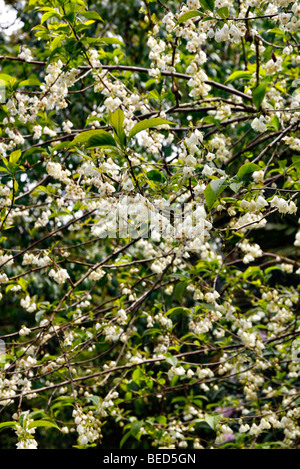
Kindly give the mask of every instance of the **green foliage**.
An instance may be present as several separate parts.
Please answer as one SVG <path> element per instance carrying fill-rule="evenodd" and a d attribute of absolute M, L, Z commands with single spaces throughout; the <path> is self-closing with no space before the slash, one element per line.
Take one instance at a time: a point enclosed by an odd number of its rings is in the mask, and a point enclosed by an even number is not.
<path fill-rule="evenodd" d="M 128 138 L 130 139 L 132 138 L 140 132 L 149 129 L 159 126 L 168 125 L 175 125 L 175 123 L 161 118 L 152 118 L 136 123 L 129 133 Z"/>
<path fill-rule="evenodd" d="M 254 89 L 253 88 L 252 94 L 253 102 L 258 110 L 260 109 L 262 102 L 265 96 L 267 86 L 266 83 L 262 83 L 259 85 Z"/>

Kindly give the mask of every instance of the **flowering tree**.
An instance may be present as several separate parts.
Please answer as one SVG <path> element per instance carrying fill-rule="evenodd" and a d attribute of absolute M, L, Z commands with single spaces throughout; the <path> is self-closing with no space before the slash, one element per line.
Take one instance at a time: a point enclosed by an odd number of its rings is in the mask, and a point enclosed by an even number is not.
<path fill-rule="evenodd" d="M 0 387 L 2 446 L 22 448 L 52 447 L 149 448 L 263 448 L 296 447 L 299 436 L 299 310 L 300 306 L 297 201 L 300 190 L 300 95 L 299 78 L 300 5 L 286 0 L 276 0 L 272 3 L 253 0 L 157 0 L 120 2 L 72 0 L 29 0 L 19 16 L 23 29 L 4 38 L 0 46 L 1 130 L 0 239 L 1 337 Z"/>

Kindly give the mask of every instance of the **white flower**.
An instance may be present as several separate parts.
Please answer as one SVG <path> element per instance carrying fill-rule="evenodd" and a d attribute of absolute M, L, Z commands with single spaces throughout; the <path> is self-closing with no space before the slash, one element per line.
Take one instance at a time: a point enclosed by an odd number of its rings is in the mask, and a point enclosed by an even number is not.
<path fill-rule="evenodd" d="M 81 434 L 78 438 L 78 441 L 79 445 L 87 445 L 89 441 L 87 437 L 85 435 Z"/>
<path fill-rule="evenodd" d="M 131 191 L 134 189 L 134 186 L 130 178 L 126 179 L 128 180 L 122 182 L 122 187 L 124 190 Z"/>
<path fill-rule="evenodd" d="M 254 180 L 256 183 L 261 182 L 263 182 L 264 178 L 264 171 L 262 170 L 258 171 L 254 171 L 252 175 Z"/>
<path fill-rule="evenodd" d="M 105 105 L 108 111 L 113 112 L 122 104 L 122 102 L 119 98 L 115 98 L 115 99 L 110 96 L 104 101 L 104 105 Z"/>
<path fill-rule="evenodd" d="M 215 170 L 215 169 L 206 164 L 205 164 L 203 169 L 202 174 L 206 176 L 210 176 L 214 174 Z"/>
<path fill-rule="evenodd" d="M 105 271 L 99 267 L 97 269 L 90 273 L 89 278 L 91 280 L 95 281 L 99 280 L 105 275 Z"/>
<path fill-rule="evenodd" d="M 259 426 L 258 426 L 254 423 L 253 423 L 250 430 L 250 434 L 256 436 L 260 434 L 262 430 L 261 430 Z"/>
<path fill-rule="evenodd" d="M 73 123 L 71 121 L 67 120 L 65 121 L 64 121 L 62 125 L 63 127 L 63 131 L 67 133 L 71 133 L 71 130 L 73 126 Z"/>
<path fill-rule="evenodd" d="M 256 118 L 252 121 L 251 126 L 255 131 L 260 132 L 265 132 L 267 129 L 267 127 L 264 122 L 264 116 L 260 116 L 260 118 Z"/>
<path fill-rule="evenodd" d="M 9 279 L 8 278 L 6 274 L 4 273 L 2 274 L 0 274 L 0 284 L 3 284 L 7 283 Z"/>
<path fill-rule="evenodd" d="M 285 214 L 287 213 L 292 214 L 296 213 L 297 209 L 297 207 L 293 201 L 289 202 L 282 198 L 279 198 L 276 194 L 270 201 L 271 208 L 272 207 L 276 207 L 280 213 L 284 213 Z"/>
<path fill-rule="evenodd" d="M 32 56 L 31 50 L 25 47 L 21 46 L 20 51 L 19 55 L 18 53 L 18 58 L 19 58 L 25 61 L 29 62 L 31 61 L 33 57 Z"/>
<path fill-rule="evenodd" d="M 282 65 L 283 59 L 281 56 L 277 56 L 275 61 L 273 58 L 268 61 L 267 63 L 263 65 L 263 68 L 265 68 L 267 75 L 271 75 L 276 73 L 277 72 L 282 70 Z"/>
<path fill-rule="evenodd" d="M 260 210 L 268 205 L 268 202 L 263 198 L 265 197 L 259 196 L 256 201 L 256 207 L 259 211 Z"/>
<path fill-rule="evenodd" d="M 182 376 L 185 374 L 185 371 L 183 367 L 181 366 L 174 369 L 174 371 L 175 375 Z"/>
<path fill-rule="evenodd" d="M 57 135 L 55 131 L 51 129 L 47 126 L 45 126 L 43 130 L 43 132 L 45 135 L 49 135 L 51 137 L 55 137 Z"/>
<path fill-rule="evenodd" d="M 29 312 L 34 312 L 37 308 L 37 306 L 35 302 L 31 299 L 29 295 L 27 295 L 25 299 L 21 299 L 20 304 L 21 306 Z"/>
<path fill-rule="evenodd" d="M 30 329 L 23 325 L 20 330 L 19 333 L 20 336 L 25 336 L 29 335 L 31 331 L 30 330 Z"/>
<path fill-rule="evenodd" d="M 37 140 L 41 137 L 42 133 L 42 127 L 39 125 L 35 125 L 34 127 L 33 125 L 33 130 L 34 134 L 33 135 L 33 139 Z"/>
<path fill-rule="evenodd" d="M 59 268 L 56 272 L 54 269 L 51 269 L 49 273 L 49 277 L 53 277 L 56 282 L 60 284 L 63 284 L 69 278 L 70 278 L 68 273 L 66 269 Z"/>
<path fill-rule="evenodd" d="M 127 323 L 128 318 L 126 313 L 125 310 L 121 309 L 120 309 L 117 314 L 117 321 L 119 324 L 124 325 Z"/>
<path fill-rule="evenodd" d="M 286 272 L 289 273 L 293 273 L 293 264 L 282 263 L 281 265 L 281 269 Z"/>
<path fill-rule="evenodd" d="M 225 24 L 222 29 L 218 29 L 215 34 L 215 40 L 218 42 L 227 41 L 230 39 L 230 35 L 229 28 L 227 24 Z"/>
<path fill-rule="evenodd" d="M 192 10 L 196 10 L 200 8 L 200 5 L 199 0 L 187 0 L 187 7 Z"/>
<path fill-rule="evenodd" d="M 247 424 L 242 424 L 239 429 L 239 432 L 242 433 L 248 432 L 250 430 L 250 426 Z"/>

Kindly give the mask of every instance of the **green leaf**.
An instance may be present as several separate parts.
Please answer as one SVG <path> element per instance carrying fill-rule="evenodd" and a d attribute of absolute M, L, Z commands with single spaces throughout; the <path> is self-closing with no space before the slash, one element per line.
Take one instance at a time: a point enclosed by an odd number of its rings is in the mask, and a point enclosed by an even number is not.
<path fill-rule="evenodd" d="M 40 153 L 47 154 L 45 149 L 41 147 L 35 147 L 31 148 L 25 151 L 24 156 L 24 158 L 26 158 L 32 154 L 35 153 Z"/>
<path fill-rule="evenodd" d="M 176 367 L 178 363 L 178 359 L 176 357 L 169 355 L 170 356 L 166 356 L 166 362 L 175 367 Z"/>
<path fill-rule="evenodd" d="M 283 31 L 279 28 L 275 28 L 268 30 L 268 33 L 273 33 L 277 35 L 277 36 L 281 36 L 281 37 L 285 35 L 285 32 Z"/>
<path fill-rule="evenodd" d="M 111 146 L 116 147 L 116 143 L 113 137 L 107 132 L 103 130 L 99 129 L 100 130 L 93 130 L 84 132 L 74 138 L 73 143 L 74 145 L 80 144 L 84 144 L 86 148 L 99 147 L 109 147 Z"/>
<path fill-rule="evenodd" d="M 41 24 L 45 23 L 47 20 L 52 18 L 55 17 L 60 19 L 61 17 L 61 16 L 56 10 L 52 9 L 51 11 L 47 11 L 42 17 L 41 22 Z"/>
<path fill-rule="evenodd" d="M 252 73 L 248 71 L 234 71 L 225 82 L 226 83 L 233 81 L 237 79 L 242 79 L 240 78 L 249 79 L 252 77 Z"/>
<path fill-rule="evenodd" d="M 187 287 L 187 283 L 185 282 L 180 282 L 176 284 L 174 291 L 174 295 L 178 302 L 181 303 L 182 301 L 183 296 L 185 291 Z"/>
<path fill-rule="evenodd" d="M 230 189 L 234 192 L 237 193 L 239 191 L 243 184 L 242 180 L 241 182 L 234 182 L 229 185 Z"/>
<path fill-rule="evenodd" d="M 94 396 L 95 395 L 91 396 L 88 396 L 88 399 L 93 402 L 94 405 L 98 408 L 100 408 L 101 402 L 99 396 Z"/>
<path fill-rule="evenodd" d="M 8 428 L 16 428 L 17 424 L 16 422 L 12 421 L 6 421 L 8 422 L 4 422 L 0 424 L 0 431 L 5 429 Z"/>
<path fill-rule="evenodd" d="M 40 310 L 35 314 L 35 320 L 38 324 L 39 323 L 43 315 L 46 311 L 47 310 L 42 310 L 44 309 Z"/>
<path fill-rule="evenodd" d="M 276 115 L 272 117 L 270 124 L 278 131 L 279 131 L 280 127 L 280 123 L 279 119 L 277 115 Z"/>
<path fill-rule="evenodd" d="M 74 146 L 74 143 L 69 141 L 64 141 L 66 142 L 62 142 L 57 145 L 53 146 L 50 151 L 53 153 L 54 151 L 59 152 L 57 151 L 64 150 L 70 148 Z"/>
<path fill-rule="evenodd" d="M 17 151 L 12 152 L 9 157 L 9 162 L 15 164 L 16 164 L 19 159 L 20 158 L 22 153 L 21 154 L 21 150 L 17 150 Z"/>
<path fill-rule="evenodd" d="M 215 202 L 217 198 L 216 195 L 212 189 L 209 183 L 204 191 L 204 194 L 206 203 L 209 210 L 211 210 L 211 209 Z"/>
<path fill-rule="evenodd" d="M 152 170 L 148 172 L 147 173 L 147 178 L 150 180 L 162 183 L 163 182 L 166 180 L 165 176 L 160 172 L 156 170 Z"/>
<path fill-rule="evenodd" d="M 148 129 L 162 125 L 175 125 L 175 123 L 161 118 L 153 118 L 146 120 L 136 123 L 129 133 L 129 140 L 133 137 L 138 133 L 144 130 Z"/>
<path fill-rule="evenodd" d="M 253 171 L 261 170 L 261 167 L 254 163 L 246 163 L 240 167 L 238 171 L 238 175 L 239 179 L 243 179 L 243 177 L 247 174 L 255 172 Z"/>
<path fill-rule="evenodd" d="M 136 368 L 132 374 L 132 379 L 135 383 L 139 385 L 141 376 L 141 371 L 139 367 L 137 369 Z"/>
<path fill-rule="evenodd" d="M 41 186 L 36 187 L 32 193 L 35 195 L 42 193 L 46 193 L 50 195 L 54 195 L 52 194 L 55 193 L 55 189 L 53 187 L 49 186 L 46 187 L 41 185 Z"/>
<path fill-rule="evenodd" d="M 179 379 L 179 376 L 178 375 L 174 375 L 172 378 L 171 383 L 171 387 L 175 387 Z"/>
<path fill-rule="evenodd" d="M 225 178 L 221 178 L 219 179 L 215 179 L 210 182 L 210 185 L 212 189 L 217 196 L 224 190 L 227 185 L 226 183 L 224 186 Z"/>
<path fill-rule="evenodd" d="M 161 95 L 159 93 L 157 89 L 153 89 L 155 90 L 151 90 L 148 96 L 149 96 L 149 99 L 153 99 L 161 102 L 162 101 L 161 99 Z"/>
<path fill-rule="evenodd" d="M 292 157 L 293 166 L 297 169 L 300 169 L 300 155 L 296 155 Z"/>
<path fill-rule="evenodd" d="M 95 21 L 93 20 L 89 20 L 84 23 L 77 25 L 75 29 L 78 34 L 79 31 L 83 31 L 84 29 L 88 29 L 91 25 L 95 23 Z M 84 39 L 86 38 L 82 39 L 82 43 L 84 44 L 86 39 Z M 98 39 L 96 39 L 97 43 L 99 42 Z"/>
<path fill-rule="evenodd" d="M 220 414 L 216 414 L 212 415 L 206 415 L 205 418 L 206 423 L 214 430 L 216 430 L 216 428 L 221 419 L 222 418 Z"/>
<path fill-rule="evenodd" d="M 181 15 L 178 19 L 176 23 L 176 25 L 182 24 L 183 23 L 195 17 L 203 16 L 203 13 L 199 11 L 195 10 L 191 10 Z"/>
<path fill-rule="evenodd" d="M 123 46 L 124 44 L 123 42 L 116 38 L 112 37 L 101 37 L 100 39 L 99 37 L 99 42 L 103 44 L 114 45 L 119 45 Z"/>
<path fill-rule="evenodd" d="M 214 11 L 215 5 L 215 0 L 200 0 L 200 3 L 202 7 L 204 10 L 208 10 L 212 12 Z"/>
<path fill-rule="evenodd" d="M 262 269 L 260 267 L 256 266 L 251 266 L 250 268 L 249 266 L 243 274 L 243 279 L 244 281 L 248 279 L 250 277 L 261 277 L 263 273 Z"/>
<path fill-rule="evenodd" d="M 157 422 L 163 425 L 167 425 L 167 420 L 165 416 L 161 415 L 162 416 L 158 416 L 156 419 Z"/>
<path fill-rule="evenodd" d="M 219 9 L 214 13 L 217 15 L 221 18 L 224 19 L 228 18 L 229 14 L 229 10 L 228 7 L 223 7 Z"/>
<path fill-rule="evenodd" d="M 83 16 L 88 19 L 98 20 L 99 21 L 103 22 L 103 20 L 100 16 L 96 11 L 85 11 L 87 12 L 83 12 L 82 15 Z"/>
<path fill-rule="evenodd" d="M 261 104 L 264 98 L 266 91 L 266 87 L 267 87 L 266 83 L 261 83 L 261 84 L 256 87 L 256 88 L 252 90 L 252 94 L 253 102 L 257 109 L 259 110 L 261 106 Z"/>
<path fill-rule="evenodd" d="M 57 429 L 59 428 L 55 422 L 48 420 L 36 420 L 28 425 L 29 430 L 30 429 L 32 428 L 43 427 L 52 427 Z"/>
<path fill-rule="evenodd" d="M 117 109 L 114 113 L 110 113 L 109 116 L 109 122 L 114 130 L 115 134 L 123 148 L 126 144 L 126 135 L 124 131 L 124 113 L 121 109 Z"/>
<path fill-rule="evenodd" d="M 50 49 L 52 52 L 56 50 L 59 46 L 60 47 L 62 41 L 62 37 L 58 36 L 54 38 L 53 39 L 50 45 Z"/>
<path fill-rule="evenodd" d="M 40 86 L 41 84 L 40 80 L 39 80 L 36 78 L 27 78 L 29 79 L 19 82 L 18 85 L 19 87 L 32 86 Z"/>
<path fill-rule="evenodd" d="M 123 437 L 120 443 L 120 448 L 121 450 L 123 446 L 127 440 L 132 434 L 131 435 L 131 431 L 130 431 L 126 433 Z"/>
<path fill-rule="evenodd" d="M 173 398 L 171 402 L 172 404 L 176 403 L 181 402 L 181 405 L 185 405 L 189 402 L 187 398 L 183 396 L 178 396 L 174 398 Z"/>
<path fill-rule="evenodd" d="M 132 437 L 133 435 L 136 439 L 138 435 L 142 426 L 143 421 L 137 421 L 133 423 L 131 427 L 131 431 Z"/>
<path fill-rule="evenodd" d="M 219 179 L 215 179 L 210 182 L 206 188 L 204 192 L 205 199 L 209 210 L 211 210 L 211 209 L 218 197 L 228 185 L 225 181 L 225 178 L 221 178 Z"/>
<path fill-rule="evenodd" d="M 0 81 L 4 82 L 8 84 L 12 84 L 14 83 L 16 79 L 7 74 L 1 73 L 0 76 Z"/>
<path fill-rule="evenodd" d="M 215 118 L 216 117 L 210 116 L 206 116 L 202 119 L 202 123 L 204 123 L 213 124 L 217 126 L 220 131 L 221 129 L 220 120 Z"/>
<path fill-rule="evenodd" d="M 191 310 L 189 308 L 181 307 L 176 307 L 167 311 L 166 315 L 168 316 L 174 314 L 183 314 L 185 313 L 189 315 L 191 314 Z"/>

